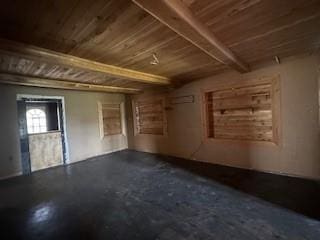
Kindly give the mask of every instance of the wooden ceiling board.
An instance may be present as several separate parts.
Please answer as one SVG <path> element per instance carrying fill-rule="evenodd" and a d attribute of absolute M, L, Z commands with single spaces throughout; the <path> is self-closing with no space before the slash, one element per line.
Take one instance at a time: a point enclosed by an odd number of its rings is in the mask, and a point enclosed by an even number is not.
<path fill-rule="evenodd" d="M 117 26 L 110 25 L 109 35 L 115 36 L 111 40 L 105 39 L 105 41 L 101 40 L 105 34 L 105 32 L 100 35 L 81 45 L 77 46 L 71 53 L 77 54 L 80 52 L 82 57 L 91 59 L 133 69 L 142 69 L 146 72 L 152 72 L 161 75 L 172 77 L 176 75 L 177 69 L 182 73 L 189 71 L 188 67 L 200 68 L 204 64 L 211 62 L 213 67 L 216 62 L 183 39 L 167 28 L 139 9 L 135 5 L 131 5 L 128 9 L 129 12 L 123 12 L 124 18 L 113 23 Z M 156 66 L 149 65 L 154 51 L 160 59 L 160 64 Z M 118 31 L 122 30 L 120 34 L 111 30 Z M 135 27 L 130 26 L 133 22 Z M 128 15 L 130 18 L 126 19 Z"/>
<path fill-rule="evenodd" d="M 188 7 L 185 3 L 180 0 L 161 0 L 157 1 L 141 0 L 133 0 L 140 8 L 149 13 L 169 28 L 213 59 L 241 73 L 249 72 L 250 68 L 249 65 L 232 52 L 227 46 L 222 43 L 206 24 L 200 20 Z"/>
<path fill-rule="evenodd" d="M 246 19 L 242 18 L 242 21 L 236 21 L 237 24 L 229 25 L 221 29 L 216 29 L 217 33 L 220 37 L 228 46 L 237 44 L 248 39 L 254 38 L 263 34 L 267 32 L 278 31 L 287 26 L 288 28 L 294 22 L 302 20 L 319 13 L 320 9 L 320 2 L 311 4 L 309 1 L 303 1 L 309 4 L 303 4 L 298 8 L 288 7 L 281 12 L 278 12 L 276 9 L 282 9 L 279 7 L 274 10 L 263 13 L 259 12 L 255 14 L 250 18 Z M 211 25 L 211 29 L 218 28 L 219 23 Z M 225 30 L 230 29 L 229 32 Z"/>
<path fill-rule="evenodd" d="M 127 41 L 133 40 L 138 41 L 140 37 L 150 32 L 145 29 L 150 29 L 155 30 L 161 26 L 153 19 L 144 12 L 143 12 L 134 5 L 130 4 L 130 5 L 117 15 L 113 16 L 105 26 L 104 31 L 98 32 L 94 32 L 85 38 L 85 40 L 80 41 L 76 48 L 69 53 L 74 53 L 81 54 L 82 57 L 88 57 L 87 54 L 91 55 L 91 49 L 97 46 L 101 51 L 94 59 L 98 61 L 102 59 L 110 50 L 117 48 Z M 86 48 L 87 45 L 90 48 Z"/>
<path fill-rule="evenodd" d="M 24 58 L 31 59 L 35 61 L 40 62 L 51 64 L 57 64 L 61 66 L 65 66 L 74 68 L 78 68 L 86 70 L 104 74 L 110 77 L 114 77 L 126 79 L 133 81 L 142 82 L 153 84 L 162 84 L 166 85 L 170 84 L 170 79 L 159 75 L 149 74 L 144 72 L 136 71 L 111 65 L 101 63 L 69 55 L 56 52 L 26 44 L 10 41 L 4 39 L 0 39 L 0 52 L 4 55 L 12 55 L 18 57 Z"/>
<path fill-rule="evenodd" d="M 51 63 L 47 63 L 41 62 L 26 58 L 22 58 L 18 55 L 6 54 L 1 53 L 0 60 L 0 72 L 33 77 L 41 78 L 45 78 L 57 80 L 61 80 L 73 82 L 78 82 L 82 83 L 95 84 L 110 86 L 128 87 L 137 88 L 143 90 L 149 88 L 150 84 L 142 83 L 116 78 L 111 78 L 103 74 L 95 72 L 67 66 L 63 66 Z"/>
<path fill-rule="evenodd" d="M 171 78 L 180 81 L 190 81 L 216 74 L 228 70 L 226 66 L 216 61 L 137 6 L 130 0 L 45 0 L 2 0 L 0 11 L 0 37 L 30 44 L 51 50 L 104 63 Z M 312 53 L 319 49 L 320 41 L 320 35 L 318 29 L 320 25 L 320 0 L 184 0 L 194 14 L 228 47 L 239 57 L 252 66 L 265 62 L 273 61 L 275 56 L 288 57 L 300 54 Z M 138 86 L 142 88 L 149 88 L 148 84 L 129 81 L 99 74 L 81 69 L 71 68 L 57 64 L 41 63 L 31 59 L 21 57 L 20 59 L 11 58 L 7 61 L 1 63 L 1 71 L 6 71 L 58 79 L 125 86 Z M 155 66 L 150 64 L 154 52 L 161 62 Z"/>
<path fill-rule="evenodd" d="M 303 51 L 312 47 L 314 42 L 319 42 L 320 36 L 318 29 L 319 24 L 320 6 L 320 1 L 316 0 L 304 1 L 305 0 L 286 1 L 268 0 L 270 1 L 256 0 L 251 0 L 247 1 L 226 1 L 224 11 L 215 4 L 208 5 L 207 7 L 198 3 L 203 3 L 206 1 L 197 1 L 197 5 L 192 5 L 194 11 L 198 13 L 198 17 L 207 23 L 207 24 L 231 50 L 253 65 L 257 62 L 257 58 L 261 58 L 258 62 L 266 61 L 276 55 L 291 56 Z M 292 41 L 296 42 L 296 48 L 291 48 L 291 52 L 278 46 L 291 45 Z M 304 37 L 300 36 L 308 36 L 309 41 Z M 220 16 L 217 11 L 223 12 Z M 286 52 L 285 55 L 280 53 Z"/>
<path fill-rule="evenodd" d="M 249 39 L 231 47 L 232 50 L 245 57 L 250 63 L 254 59 L 260 58 L 262 60 L 269 57 L 271 53 L 275 54 L 272 56 L 278 55 L 289 47 L 295 52 L 303 49 L 310 48 L 314 44 L 320 44 L 320 35 L 319 31 L 320 21 L 320 14 L 315 18 L 314 18 L 309 21 L 301 21 L 297 23 L 293 23 L 291 27 L 284 28 L 278 31 L 269 32 L 265 33 L 263 37 Z M 298 30 L 303 29 L 303 32 Z M 275 51 L 276 48 L 279 51 Z M 290 52 L 288 52 L 290 57 Z M 312 24 L 309 22 L 312 21 Z M 259 44 L 256 42 L 259 41 Z"/>
<path fill-rule="evenodd" d="M 91 16 L 93 18 L 79 17 L 83 12 L 79 11 L 89 2 L 81 0 L 74 8 L 72 14 L 66 18 L 64 23 L 60 23 L 58 19 L 51 19 L 52 24 L 46 23 L 45 26 L 48 30 L 41 33 L 38 32 L 44 27 L 39 26 L 37 35 L 43 36 L 35 36 L 36 34 L 31 33 L 30 40 L 26 39 L 18 39 L 32 44 L 37 39 L 42 39 L 42 43 L 38 45 L 56 51 L 60 51 L 85 58 L 119 66 L 129 66 L 133 68 L 148 72 L 154 71 L 153 66 L 148 66 L 152 58 L 152 52 L 158 52 L 157 46 L 163 46 L 167 48 L 163 53 L 159 51 L 159 54 L 166 57 L 163 62 L 169 62 L 168 59 L 173 59 L 173 64 L 178 66 L 181 59 L 190 66 L 196 66 L 201 67 L 201 63 L 207 64 L 208 60 L 214 62 L 203 53 L 163 25 L 129 1 L 99 1 L 93 5 L 99 5 L 102 11 L 98 12 Z M 202 56 L 200 63 L 198 58 L 191 57 L 187 51 L 182 57 L 169 50 L 174 50 L 185 49 L 186 47 L 194 49 L 192 51 Z M 176 74 L 170 72 L 166 65 L 158 66 L 158 72 L 166 76 L 172 76 Z M 101 15 L 105 16 L 108 12 L 110 16 L 104 21 L 100 20 L 100 30 L 97 32 L 97 26 L 91 23 Z M 56 29 L 51 27 L 57 21 L 62 29 Z M 56 36 L 51 36 L 49 29 L 54 29 Z M 102 2 L 109 7 L 105 9 L 98 3 Z M 91 24 L 91 28 L 86 26 L 83 19 L 87 19 L 87 25 Z M 78 23 L 73 16 L 82 20 Z M 139 67 L 145 64 L 148 68 Z M 78 31 L 78 34 L 69 33 Z M 92 9 L 84 9 L 88 12 Z M 135 60 L 137 55 L 141 57 Z M 171 60 L 168 65 L 172 66 Z M 60 8 L 53 8 L 54 11 Z M 56 14 L 58 16 L 64 14 Z M 74 21 L 74 25 L 70 24 Z"/>
<path fill-rule="evenodd" d="M 74 82 L 59 80 L 40 78 L 26 76 L 3 73 L 0 73 L 0 84 L 4 84 L 24 86 L 30 86 L 44 88 L 62 89 L 75 90 L 87 91 L 110 92 L 119 93 L 136 94 L 141 93 L 141 89 L 129 88 L 125 88 L 116 86 L 112 86 L 96 85 L 84 83 Z"/>

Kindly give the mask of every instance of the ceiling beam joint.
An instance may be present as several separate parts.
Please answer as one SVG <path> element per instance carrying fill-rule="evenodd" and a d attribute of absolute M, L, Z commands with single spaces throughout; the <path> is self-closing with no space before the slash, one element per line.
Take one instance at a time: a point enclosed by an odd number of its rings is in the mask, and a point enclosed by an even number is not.
<path fill-rule="evenodd" d="M 179 0 L 158 0 L 154 1 L 148 0 L 131 0 L 143 9 L 184 38 L 216 60 L 242 73 L 249 72 L 250 70 L 249 66 L 238 57 L 214 35 L 207 25 L 203 23 L 197 18 L 183 1 Z"/>

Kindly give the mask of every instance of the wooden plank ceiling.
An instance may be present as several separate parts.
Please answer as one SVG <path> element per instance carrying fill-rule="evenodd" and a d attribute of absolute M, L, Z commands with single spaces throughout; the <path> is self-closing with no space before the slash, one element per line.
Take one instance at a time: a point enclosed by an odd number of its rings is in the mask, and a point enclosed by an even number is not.
<path fill-rule="evenodd" d="M 230 70 L 228 66 L 216 60 L 149 14 L 130 0 L 45 0 L 2 0 L 0 11 L 0 38 L 28 44 L 61 53 L 85 59 L 167 78 L 177 82 L 191 81 Z M 316 52 L 320 46 L 320 0 L 207 0 L 185 0 L 183 1 L 198 20 L 206 25 L 224 45 L 252 68 L 262 63 L 273 63 L 275 55 L 281 58 L 302 54 L 310 54 Z M 32 58 L 27 54 L 22 56 L 6 51 L 0 51 L 0 72 L 8 74 L 43 78 L 133 89 L 137 91 L 157 86 L 150 83 L 109 75 L 89 69 L 85 69 L 53 62 L 49 63 L 40 58 Z M 153 60 L 154 53 L 159 61 L 157 65 L 150 64 Z"/>

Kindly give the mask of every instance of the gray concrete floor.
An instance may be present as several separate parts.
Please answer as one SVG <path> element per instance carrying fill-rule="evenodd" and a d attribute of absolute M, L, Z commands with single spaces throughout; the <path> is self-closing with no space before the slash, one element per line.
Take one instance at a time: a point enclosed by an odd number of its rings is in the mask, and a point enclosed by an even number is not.
<path fill-rule="evenodd" d="M 214 165 L 189 161 L 182 159 L 125 150 L 72 165 L 40 171 L 28 176 L 18 177 L 0 182 L 0 239 L 53 239 L 57 240 L 70 239 L 156 239 L 160 240 L 227 239 L 247 240 L 254 239 L 288 239 L 292 240 L 313 239 L 320 240 L 320 186 L 317 182 Z"/>

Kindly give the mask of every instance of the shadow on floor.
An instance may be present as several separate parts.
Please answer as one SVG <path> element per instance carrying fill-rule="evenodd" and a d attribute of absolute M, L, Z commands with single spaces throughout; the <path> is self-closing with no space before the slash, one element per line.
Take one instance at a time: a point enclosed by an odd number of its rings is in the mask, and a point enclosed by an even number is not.
<path fill-rule="evenodd" d="M 48 240 L 53 239 L 66 240 L 117 239 L 122 240 L 135 239 L 144 240 L 157 239 L 161 240 L 182 239 L 194 240 L 203 239 L 249 240 L 258 239 L 307 239 L 318 240 L 320 235 L 320 221 L 314 221 L 308 217 L 320 220 L 320 186 L 317 182 L 287 177 L 192 161 L 184 159 L 128 150 L 93 158 L 83 162 L 36 172 L 30 175 L 0 181 L 0 239 L 21 240 L 29 239 L 38 240 Z"/>
<path fill-rule="evenodd" d="M 161 159 L 175 166 L 186 170 L 200 176 L 205 177 L 237 190 L 290 210 L 314 219 L 320 220 L 320 182 L 299 178 L 259 172 L 214 164 L 210 163 L 200 162 L 174 157 L 166 156 L 161 158 Z"/>

